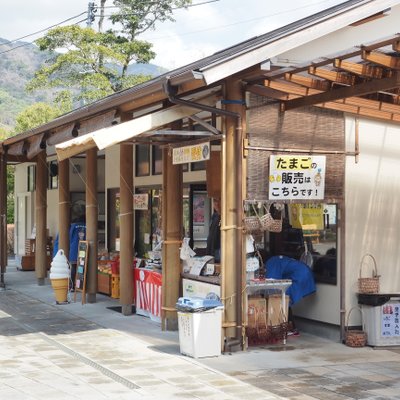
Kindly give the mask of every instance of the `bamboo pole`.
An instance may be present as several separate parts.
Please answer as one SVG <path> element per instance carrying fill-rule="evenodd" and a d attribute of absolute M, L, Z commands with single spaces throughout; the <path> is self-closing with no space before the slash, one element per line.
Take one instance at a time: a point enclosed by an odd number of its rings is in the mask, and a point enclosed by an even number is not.
<path fill-rule="evenodd" d="M 86 239 L 89 243 L 89 254 L 87 275 L 86 284 L 87 302 L 92 303 L 96 302 L 97 282 L 97 258 L 98 242 L 97 233 L 98 213 L 97 190 L 97 149 L 91 149 L 86 152 Z"/>
<path fill-rule="evenodd" d="M 183 184 L 182 165 L 172 165 L 172 153 L 171 155 L 166 147 L 163 151 L 163 174 L 162 197 L 162 226 L 163 236 L 162 257 L 163 263 L 162 286 L 162 330 L 177 330 L 178 323 L 175 309 L 175 305 L 179 297 L 180 277 L 181 270 L 179 249 L 182 241 L 182 208 Z M 181 121 L 171 124 L 171 129 L 180 129 L 182 125 Z"/>
<path fill-rule="evenodd" d="M 225 120 L 225 136 L 222 143 L 223 162 L 222 183 L 222 216 L 221 233 L 222 275 L 221 288 L 224 301 L 224 319 L 226 344 L 232 339 L 241 339 L 242 335 L 241 325 L 242 319 L 243 252 L 243 246 L 242 233 L 240 229 L 241 223 L 243 187 L 242 174 L 242 133 L 241 119 L 227 116 Z M 225 88 L 225 99 L 234 102 L 226 104 L 226 110 L 238 113 L 239 116 L 245 112 L 242 104 L 243 96 L 240 81 L 231 79 L 226 81 Z"/>
<path fill-rule="evenodd" d="M 35 213 L 36 235 L 35 248 L 35 270 L 37 279 L 40 286 L 45 284 L 45 279 L 47 275 L 47 234 L 46 230 L 47 226 L 47 175 L 46 152 L 42 151 L 36 156 L 36 189 L 35 200 L 36 204 Z"/>
<path fill-rule="evenodd" d="M 59 162 L 58 166 L 59 186 L 59 205 L 58 209 L 59 213 L 59 243 L 58 248 L 64 250 L 65 255 L 68 257 L 69 253 L 69 238 L 70 216 L 70 193 L 69 170 L 69 160 L 67 159 Z"/>
<path fill-rule="evenodd" d="M 6 271 L 7 261 L 7 171 L 7 165 L 6 154 L 0 152 L 0 187 L 4 188 L 0 192 L 0 275 L 0 287 L 4 287 L 5 285 L 4 275 Z"/>
<path fill-rule="evenodd" d="M 121 144 L 120 148 L 120 233 L 120 302 L 123 315 L 132 315 L 133 289 L 133 275 L 132 268 L 134 252 L 133 251 L 133 224 L 134 220 L 133 213 L 133 149 L 131 144 Z"/>

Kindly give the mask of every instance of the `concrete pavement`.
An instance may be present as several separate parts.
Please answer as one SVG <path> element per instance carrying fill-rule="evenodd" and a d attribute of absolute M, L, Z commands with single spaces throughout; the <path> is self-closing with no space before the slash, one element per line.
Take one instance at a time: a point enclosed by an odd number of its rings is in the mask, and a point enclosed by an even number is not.
<path fill-rule="evenodd" d="M 281 398 L 297 400 L 328 399 L 400 399 L 400 355 L 397 349 L 352 348 L 302 332 L 300 337 L 290 337 L 286 346 L 266 346 L 210 358 L 194 359 L 180 354 L 178 332 L 162 332 L 159 325 L 149 319 L 135 315 L 127 317 L 107 307 L 119 305 L 117 301 L 98 294 L 96 303 L 83 305 L 79 302 L 56 306 L 50 282 L 38 287 L 33 272 L 19 271 L 11 264 L 6 272 L 6 290 L 0 292 L 0 399 L 122 399 L 276 399 Z"/>

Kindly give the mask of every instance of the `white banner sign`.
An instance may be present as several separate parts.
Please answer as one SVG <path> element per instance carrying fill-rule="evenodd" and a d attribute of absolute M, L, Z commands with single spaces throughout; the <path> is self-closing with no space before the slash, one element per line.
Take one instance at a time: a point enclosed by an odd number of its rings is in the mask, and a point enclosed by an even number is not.
<path fill-rule="evenodd" d="M 176 148 L 173 149 L 173 164 L 181 164 L 209 160 L 210 156 L 210 143 L 203 143 L 201 144 L 195 145 Z"/>
<path fill-rule="evenodd" d="M 270 162 L 269 189 L 269 200 L 324 200 L 324 193 L 326 165 L 326 156 L 290 155 L 270 155 Z"/>
<path fill-rule="evenodd" d="M 389 303 L 381 306 L 381 337 L 400 337 L 400 303 Z"/>

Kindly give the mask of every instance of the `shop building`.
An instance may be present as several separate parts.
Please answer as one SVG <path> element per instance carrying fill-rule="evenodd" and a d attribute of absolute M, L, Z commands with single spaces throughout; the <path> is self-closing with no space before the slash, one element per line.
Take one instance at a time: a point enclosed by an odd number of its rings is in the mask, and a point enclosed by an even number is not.
<path fill-rule="evenodd" d="M 206 58 L 62 116 L 47 124 L 4 141 L 1 145 L 1 185 L 5 188 L 5 166 L 16 162 L 16 254 L 21 256 L 33 227 L 36 231 L 35 271 L 40 286 L 46 277 L 46 247 L 48 234 L 54 238 L 59 233 L 59 247 L 69 248 L 68 232 L 73 212 L 85 205 L 86 237 L 90 245 L 87 292 L 88 301 L 96 301 L 98 260 L 101 248 L 119 252 L 120 268 L 119 295 L 124 315 L 130 313 L 134 290 L 132 267 L 135 250 L 140 256 L 152 251 L 162 239 L 162 296 L 160 316 L 163 329 L 177 329 L 175 304 L 181 292 L 182 270 L 179 251 L 185 234 L 198 242 L 194 247 L 203 248 L 212 207 L 211 198 L 221 196 L 221 257 L 218 283 L 224 304 L 223 330 L 225 339 L 242 342 L 243 327 L 246 323 L 246 236 L 244 218 L 276 202 L 284 219 L 282 232 L 255 234 L 257 245 L 266 257 L 279 254 L 300 258 L 305 251 L 310 253 L 317 286 L 316 293 L 304 299 L 294 309 L 295 314 L 314 326 L 343 333 L 346 311 L 357 303 L 357 280 L 362 256 L 368 252 L 375 256 L 384 292 L 397 292 L 400 275 L 396 199 L 400 183 L 396 176 L 400 128 L 398 57 L 400 46 L 396 31 L 400 13 L 399 1 L 349 1 L 284 27 L 244 42 Z M 278 158 L 294 163 L 306 159 L 320 167 L 313 186 L 273 184 L 272 167 Z M 190 146 L 196 158 L 179 159 L 179 153 Z M 6 246 L 2 246 L 1 262 L 2 272 L 6 269 Z M 322 175 L 324 191 L 314 195 Z M 194 204 L 199 204 L 200 215 L 194 215 Z M 197 153 L 206 146 L 211 155 Z M 284 177 L 294 180 L 295 176 L 288 170 Z M 5 240 L 5 225 L 2 221 L 2 244 Z M 1 196 L 1 210 L 5 208 L 5 197 Z M 300 213 L 306 222 L 295 222 Z M 352 326 L 361 323 L 355 317 Z"/>

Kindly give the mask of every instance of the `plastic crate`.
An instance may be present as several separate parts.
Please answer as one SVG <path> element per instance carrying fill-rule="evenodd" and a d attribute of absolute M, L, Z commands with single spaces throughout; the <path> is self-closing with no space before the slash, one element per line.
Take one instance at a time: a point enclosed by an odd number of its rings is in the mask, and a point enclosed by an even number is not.
<path fill-rule="evenodd" d="M 367 344 L 371 346 L 400 346 L 400 299 L 395 300 L 391 300 L 380 306 L 374 306 L 362 305 L 364 324 L 365 330 L 367 333 Z"/>

